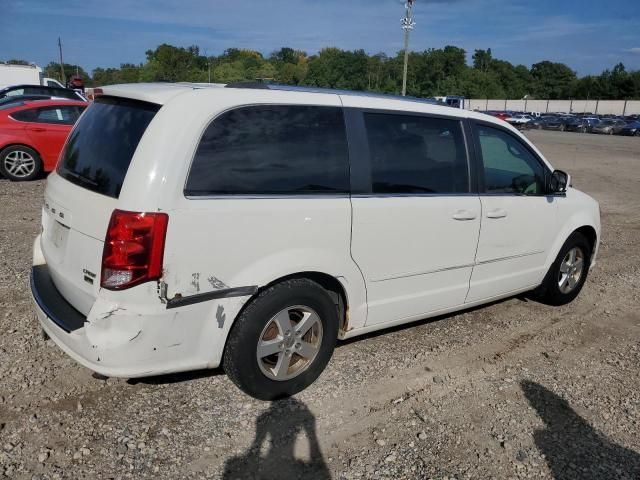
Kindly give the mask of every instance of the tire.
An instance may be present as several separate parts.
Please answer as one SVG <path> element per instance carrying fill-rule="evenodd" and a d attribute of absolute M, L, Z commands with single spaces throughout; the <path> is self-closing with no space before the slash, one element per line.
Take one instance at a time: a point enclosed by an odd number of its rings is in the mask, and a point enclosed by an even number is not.
<path fill-rule="evenodd" d="M 325 368 L 331 357 L 337 341 L 339 320 L 337 307 L 324 288 L 309 279 L 291 279 L 267 288 L 251 301 L 236 320 L 229 334 L 223 357 L 223 367 L 229 378 L 245 393 L 260 400 L 273 400 L 290 396 L 300 392 L 314 382 Z M 296 331 L 303 321 L 314 322 L 299 338 Z M 286 371 L 280 367 L 288 359 L 290 364 Z M 276 353 L 260 357 L 260 355 L 272 351 Z M 281 330 L 291 327 L 290 334 Z M 315 345 L 315 354 L 310 347 Z M 263 351 L 258 350 L 261 343 Z"/>
<path fill-rule="evenodd" d="M 535 295 L 536 299 L 545 304 L 557 306 L 563 305 L 569 303 L 575 299 L 580 292 L 587 278 L 590 266 L 591 252 L 591 246 L 585 236 L 578 232 L 574 232 L 569 237 L 564 244 L 554 262 L 551 266 L 541 286 L 536 290 Z M 572 274 L 566 273 L 570 257 L 570 252 L 581 252 L 573 258 L 578 259 L 580 255 L 583 259 L 578 269 Z M 574 283 L 571 287 L 570 277 L 574 279 Z M 566 277 L 566 284 L 564 281 Z M 562 286 L 564 282 L 564 289 Z"/>
<path fill-rule="evenodd" d="M 43 169 L 43 163 L 38 153 L 31 148 L 23 145 L 16 145 L 5 148 L 0 154 L 0 173 L 11 181 L 29 181 L 38 177 L 41 173 Z"/>

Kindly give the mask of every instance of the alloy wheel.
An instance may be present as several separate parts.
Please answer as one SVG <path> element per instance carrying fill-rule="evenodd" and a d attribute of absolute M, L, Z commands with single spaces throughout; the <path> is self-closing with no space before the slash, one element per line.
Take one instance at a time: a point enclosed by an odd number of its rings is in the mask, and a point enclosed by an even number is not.
<path fill-rule="evenodd" d="M 579 283 L 583 274 L 584 260 L 584 254 L 581 248 L 575 247 L 567 252 L 560 266 L 560 269 L 558 277 L 558 285 L 561 292 L 567 294 L 574 290 Z"/>
<path fill-rule="evenodd" d="M 22 150 L 15 150 L 6 155 L 4 162 L 4 166 L 7 173 L 17 178 L 25 178 L 33 174 L 36 168 L 36 160 L 30 153 Z"/>
<path fill-rule="evenodd" d="M 269 379 L 279 381 L 289 380 L 303 373 L 312 363 L 320 350 L 323 334 L 322 321 L 314 310 L 306 306 L 296 305 L 281 310 L 268 321 L 259 338 L 256 350 L 256 356 L 260 369 Z"/>

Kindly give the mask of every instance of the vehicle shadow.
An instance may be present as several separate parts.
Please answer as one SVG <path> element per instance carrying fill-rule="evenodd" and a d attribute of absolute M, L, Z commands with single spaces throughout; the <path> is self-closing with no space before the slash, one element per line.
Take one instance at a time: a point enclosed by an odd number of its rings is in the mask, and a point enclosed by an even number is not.
<path fill-rule="evenodd" d="M 612 442 L 591 426 L 569 406 L 568 402 L 536 382 L 522 381 L 521 387 L 528 401 L 545 423 L 546 428 L 534 432 L 534 440 L 539 451 L 545 455 L 547 463 L 556 480 L 565 480 L 640 479 L 640 454 Z"/>
<path fill-rule="evenodd" d="M 344 340 L 341 340 L 337 343 L 336 348 L 358 342 L 395 332 L 407 330 L 424 325 L 437 322 L 463 314 L 485 309 L 491 306 L 507 302 L 516 299 L 522 302 L 536 302 L 535 298 L 526 294 L 520 294 L 487 303 L 436 316 L 413 321 L 390 327 L 388 327 Z"/>
<path fill-rule="evenodd" d="M 468 308 L 463 310 L 415 321 L 409 323 L 387 328 L 337 342 L 336 349 L 344 346 L 394 332 L 406 330 L 430 323 L 436 322 L 462 314 L 486 308 L 490 306 L 506 302 L 512 299 L 517 299 L 524 302 L 532 301 L 533 299 L 525 295 L 519 295 L 494 301 L 490 303 Z M 159 385 L 177 383 L 222 375 L 225 373 L 221 366 L 219 368 L 174 373 L 148 377 L 128 379 L 127 383 L 134 385 L 140 384 Z"/>
<path fill-rule="evenodd" d="M 305 404 L 293 398 L 288 399 L 272 402 L 270 408 L 259 416 L 256 420 L 255 438 L 250 447 L 242 454 L 227 460 L 224 467 L 223 480 L 245 479 L 306 479 L 317 480 L 332 479 L 322 454 L 316 432 L 316 419 Z M 300 434 L 304 434 L 304 440 L 308 445 L 308 460 L 296 459 L 295 445 Z"/>

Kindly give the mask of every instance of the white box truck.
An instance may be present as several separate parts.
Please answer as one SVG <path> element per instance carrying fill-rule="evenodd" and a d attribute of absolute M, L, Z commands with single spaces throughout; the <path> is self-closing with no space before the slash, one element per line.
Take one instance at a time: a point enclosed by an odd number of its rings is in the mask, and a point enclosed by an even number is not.
<path fill-rule="evenodd" d="M 6 64 L 0 63 L 0 88 L 1 88 L 13 85 L 42 85 L 54 87 L 65 87 L 55 79 L 43 77 L 42 69 L 36 65 L 22 65 Z"/>

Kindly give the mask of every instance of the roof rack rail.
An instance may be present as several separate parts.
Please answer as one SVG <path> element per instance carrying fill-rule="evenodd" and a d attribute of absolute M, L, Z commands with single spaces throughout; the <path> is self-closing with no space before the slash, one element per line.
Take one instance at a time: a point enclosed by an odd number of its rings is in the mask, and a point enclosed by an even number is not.
<path fill-rule="evenodd" d="M 244 81 L 232 82 L 226 85 L 225 88 L 254 89 L 262 89 L 286 91 L 312 93 L 320 93 L 377 98 L 397 100 L 448 106 L 435 98 L 421 98 L 409 96 L 403 96 L 376 92 L 336 89 L 321 87 L 281 84 L 257 80 L 255 81 Z"/>
<path fill-rule="evenodd" d="M 239 81 L 235 82 L 232 82 L 226 85 L 225 88 L 236 88 L 257 89 L 269 89 L 269 86 L 265 83 L 261 81 Z"/>

